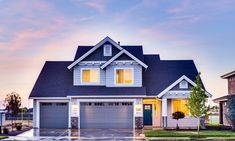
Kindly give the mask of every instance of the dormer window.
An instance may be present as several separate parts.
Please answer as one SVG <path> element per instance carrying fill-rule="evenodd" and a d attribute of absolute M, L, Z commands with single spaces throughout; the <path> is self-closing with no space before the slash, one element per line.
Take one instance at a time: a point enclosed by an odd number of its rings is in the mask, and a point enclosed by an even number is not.
<path fill-rule="evenodd" d="M 112 45 L 111 44 L 107 44 L 103 46 L 103 50 L 104 56 L 112 56 Z"/>
<path fill-rule="evenodd" d="M 115 84 L 118 85 L 132 85 L 133 83 L 133 69 L 131 68 L 122 68 L 124 69 L 120 68 L 120 69 L 118 68 L 116 69 L 115 70 Z"/>
<path fill-rule="evenodd" d="M 188 89 L 188 82 L 184 80 L 179 83 L 179 88 L 184 89 Z"/>

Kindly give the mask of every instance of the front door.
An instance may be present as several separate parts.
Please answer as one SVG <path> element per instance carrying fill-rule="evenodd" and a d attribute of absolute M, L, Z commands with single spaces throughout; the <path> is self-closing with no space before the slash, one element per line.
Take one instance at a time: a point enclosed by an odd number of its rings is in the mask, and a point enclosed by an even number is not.
<path fill-rule="evenodd" d="M 144 104 L 144 108 L 143 106 L 144 110 L 144 125 L 152 125 L 152 104 Z"/>

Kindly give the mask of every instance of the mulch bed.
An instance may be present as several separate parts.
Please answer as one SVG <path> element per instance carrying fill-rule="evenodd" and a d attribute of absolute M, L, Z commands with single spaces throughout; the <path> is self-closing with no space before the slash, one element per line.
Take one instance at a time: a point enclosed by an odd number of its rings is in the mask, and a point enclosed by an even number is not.
<path fill-rule="evenodd" d="M 16 130 L 16 128 L 13 128 L 13 132 L 11 126 L 7 126 L 7 127 L 9 130 L 9 134 L 4 134 L 2 130 L 2 134 L 0 134 L 0 136 L 15 136 L 31 129 L 33 128 L 28 126 L 23 126 L 21 130 L 19 131 Z M 3 126 L 2 129 L 3 131 Z"/>

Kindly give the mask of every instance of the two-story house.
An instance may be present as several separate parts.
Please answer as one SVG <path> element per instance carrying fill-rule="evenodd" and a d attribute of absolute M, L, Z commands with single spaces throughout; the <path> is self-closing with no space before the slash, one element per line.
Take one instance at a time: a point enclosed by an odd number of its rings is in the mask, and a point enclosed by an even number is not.
<path fill-rule="evenodd" d="M 226 74 L 220 77 L 223 79 L 227 79 L 228 85 L 228 95 L 227 95 L 214 99 L 214 102 L 219 103 L 219 122 L 220 124 L 229 125 L 229 121 L 227 120 L 226 116 L 225 116 L 228 111 L 227 103 L 228 99 L 228 96 L 234 94 L 235 94 L 235 71 L 233 71 L 231 72 Z"/>
<path fill-rule="evenodd" d="M 187 116 L 179 121 L 179 126 L 187 128 L 194 128 L 197 124 L 197 120 L 190 117 L 190 112 L 185 105 L 190 95 L 191 87 L 197 85 L 194 83 L 195 77 L 199 74 L 193 60 L 161 60 L 158 54 L 147 55 L 143 53 L 143 47 L 139 45 L 131 46 L 125 46 L 115 42 L 111 38 L 107 37 L 94 46 L 79 46 L 73 61 L 46 61 L 46 62 L 36 82 L 29 97 L 33 100 L 34 114 L 33 127 L 38 128 L 143 128 L 143 126 L 148 126 L 168 128 L 172 128 L 176 126 L 176 121 L 171 116 L 173 112 L 182 111 Z M 206 94 L 211 97 L 209 93 Z"/>

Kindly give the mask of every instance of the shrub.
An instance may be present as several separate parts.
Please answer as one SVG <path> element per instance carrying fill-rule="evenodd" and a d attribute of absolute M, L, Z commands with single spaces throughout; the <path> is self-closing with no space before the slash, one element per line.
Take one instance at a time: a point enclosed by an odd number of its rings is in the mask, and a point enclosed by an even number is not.
<path fill-rule="evenodd" d="M 3 129 L 3 133 L 5 134 L 9 134 L 9 130 L 5 127 Z"/>
<path fill-rule="evenodd" d="M 178 124 L 178 120 L 184 118 L 185 116 L 185 114 L 183 112 L 179 111 L 178 111 L 174 113 L 173 112 L 172 117 L 173 119 L 177 120 L 176 130 L 177 129 L 178 131 L 179 127 Z"/>
<path fill-rule="evenodd" d="M 22 128 L 22 123 L 17 123 L 16 126 L 17 131 L 20 131 Z"/>

